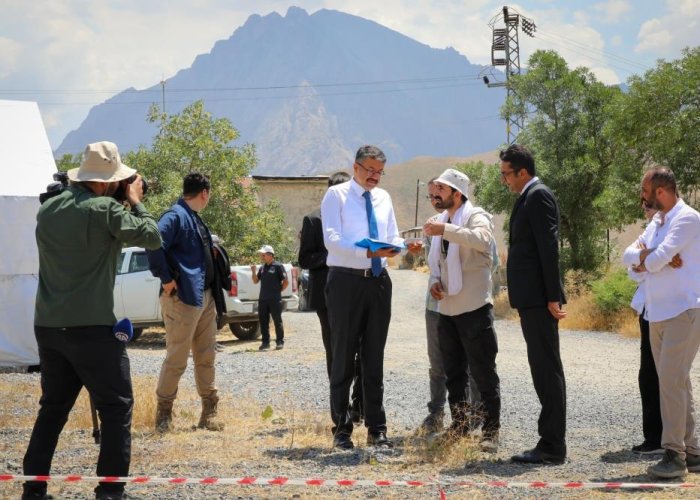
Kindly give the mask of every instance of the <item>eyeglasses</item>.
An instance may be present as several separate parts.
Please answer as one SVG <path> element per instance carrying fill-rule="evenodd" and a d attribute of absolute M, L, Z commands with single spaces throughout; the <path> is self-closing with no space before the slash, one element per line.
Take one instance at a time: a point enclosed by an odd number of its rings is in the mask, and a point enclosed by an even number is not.
<path fill-rule="evenodd" d="M 504 180 L 508 177 L 507 176 L 518 171 L 514 170 L 510 170 L 508 171 L 501 171 L 500 174 L 503 180 Z"/>
<path fill-rule="evenodd" d="M 354 162 L 367 172 L 367 174 L 371 176 L 374 175 L 378 175 L 383 176 L 386 174 L 384 170 L 376 170 L 372 168 L 368 168 L 358 161 Z"/>

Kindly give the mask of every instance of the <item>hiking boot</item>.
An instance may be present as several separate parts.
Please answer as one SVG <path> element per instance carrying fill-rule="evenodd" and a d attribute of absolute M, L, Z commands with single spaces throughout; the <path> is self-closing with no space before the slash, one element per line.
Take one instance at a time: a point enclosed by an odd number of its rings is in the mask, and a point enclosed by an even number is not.
<path fill-rule="evenodd" d="M 670 449 L 666 449 L 663 457 L 660 462 L 648 468 L 648 473 L 653 476 L 661 478 L 677 478 L 684 477 L 688 472 L 685 460 L 681 459 L 679 453 Z"/>
<path fill-rule="evenodd" d="M 426 434 L 431 434 L 439 432 L 443 430 L 444 426 L 444 412 L 442 411 L 430 412 L 427 417 L 423 421 L 419 428 L 419 432 Z"/>
<path fill-rule="evenodd" d="M 259 347 L 259 351 L 266 351 L 270 349 L 270 343 L 268 342 L 263 342 Z"/>
<path fill-rule="evenodd" d="M 155 421 L 155 431 L 159 433 L 164 433 L 172 431 L 172 413 L 173 401 L 158 401 Z"/>
<path fill-rule="evenodd" d="M 689 472 L 700 472 L 700 455 L 696 455 L 692 454 L 686 452 L 686 465 Z"/>
<path fill-rule="evenodd" d="M 197 428 L 201 429 L 205 429 L 213 431 L 219 431 L 223 430 L 224 426 L 222 423 L 214 420 L 217 415 L 219 397 L 215 394 L 213 395 L 202 399 L 202 409 L 200 419 Z"/>
<path fill-rule="evenodd" d="M 659 444 L 655 444 L 645 440 L 642 444 L 636 445 L 632 447 L 632 452 L 636 454 L 645 455 L 661 454 L 664 453 L 664 449 Z"/>

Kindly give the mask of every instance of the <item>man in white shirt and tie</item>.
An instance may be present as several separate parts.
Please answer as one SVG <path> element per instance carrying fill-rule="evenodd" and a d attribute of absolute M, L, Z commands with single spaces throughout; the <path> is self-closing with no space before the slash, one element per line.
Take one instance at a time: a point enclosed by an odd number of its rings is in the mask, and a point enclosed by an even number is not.
<path fill-rule="evenodd" d="M 391 313 L 392 283 L 386 270 L 387 258 L 396 254 L 396 250 L 382 249 L 373 252 L 354 243 L 369 237 L 400 246 L 403 242 L 399 235 L 391 198 L 387 192 L 377 187 L 384 172 L 386 157 L 377 146 L 362 146 L 357 152 L 353 168 L 353 178 L 349 181 L 329 188 L 322 202 L 321 208 L 324 242 L 328 251 L 327 262 L 329 272 L 325 291 L 330 326 L 333 363 L 331 369 L 330 384 L 331 414 L 333 422 L 334 448 L 351 449 L 354 445 L 351 439 L 353 424 L 348 411 L 349 392 L 354 373 L 355 353 L 360 352 L 363 381 L 365 424 L 368 430 L 367 445 L 390 447 L 391 443 L 386 436 L 386 417 L 383 405 L 383 369 L 384 353 Z"/>
<path fill-rule="evenodd" d="M 644 287 L 646 312 L 650 325 L 650 343 L 659 378 L 661 412 L 663 427 L 661 444 L 666 453 L 659 463 L 649 468 L 649 473 L 658 477 L 667 478 L 684 477 L 688 471 L 700 471 L 700 448 L 695 430 L 695 410 L 689 373 L 700 344 L 700 214 L 679 198 L 674 174 L 669 168 L 657 167 L 646 172 L 642 180 L 641 193 L 645 205 L 659 211 L 655 217 L 656 224 L 650 224 L 644 238 L 648 243 L 646 249 L 628 248 L 623 259 L 629 265 L 634 265 L 636 272 L 647 272 Z M 683 264 L 681 269 L 674 269 L 670 264 L 676 254 L 680 255 Z"/>

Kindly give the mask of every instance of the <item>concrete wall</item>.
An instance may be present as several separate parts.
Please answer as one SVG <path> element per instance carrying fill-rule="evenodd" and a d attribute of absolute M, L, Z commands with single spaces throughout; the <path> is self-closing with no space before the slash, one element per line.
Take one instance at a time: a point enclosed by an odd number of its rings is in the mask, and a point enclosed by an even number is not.
<path fill-rule="evenodd" d="M 327 176 L 299 177 L 276 177 L 254 176 L 253 180 L 258 190 L 258 201 L 263 205 L 274 200 L 278 202 L 285 216 L 285 220 L 293 235 L 297 236 L 301 229 L 303 217 L 309 213 L 319 208 L 328 185 L 328 180 Z"/>

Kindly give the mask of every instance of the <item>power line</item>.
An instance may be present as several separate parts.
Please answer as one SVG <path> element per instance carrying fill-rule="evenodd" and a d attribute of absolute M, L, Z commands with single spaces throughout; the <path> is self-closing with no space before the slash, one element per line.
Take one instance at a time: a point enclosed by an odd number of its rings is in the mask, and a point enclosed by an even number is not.
<path fill-rule="evenodd" d="M 450 76 L 429 77 L 388 80 L 383 80 L 348 82 L 341 82 L 308 84 L 283 85 L 236 87 L 204 87 L 182 88 L 169 88 L 168 93 L 187 92 L 204 92 L 280 90 L 291 89 L 337 87 L 343 87 L 396 84 L 401 83 L 428 83 L 444 81 L 465 80 L 480 80 L 480 75 L 454 75 Z M 160 83 L 153 87 L 141 90 L 133 89 L 123 89 L 119 90 L 111 89 L 8 89 L 0 90 L 0 94 L 65 94 L 69 95 L 80 94 L 149 93 L 161 93 Z"/>
<path fill-rule="evenodd" d="M 563 37 L 555 33 L 539 30 L 537 34 L 544 35 L 547 37 L 561 40 L 565 44 L 571 44 L 587 51 L 593 50 L 604 56 L 611 58 L 621 63 L 638 69 L 647 70 L 651 68 L 649 65 L 630 59 L 602 49 L 593 48 L 580 42 Z"/>
<path fill-rule="evenodd" d="M 357 91 L 339 92 L 331 92 L 302 95 L 287 95 L 277 96 L 273 95 L 259 96 L 208 98 L 203 97 L 187 99 L 169 99 L 167 103 L 190 103 L 200 99 L 206 102 L 252 101 L 288 99 L 302 99 L 310 97 L 328 97 L 354 95 L 381 94 L 453 88 L 459 88 L 482 85 L 477 81 L 474 82 L 445 85 L 440 85 L 398 89 L 378 89 Z M 77 106 L 102 104 L 109 105 L 116 105 L 153 104 L 156 100 L 148 100 L 146 101 L 125 101 L 85 102 L 62 102 L 38 101 L 41 105 L 64 106 Z"/>

